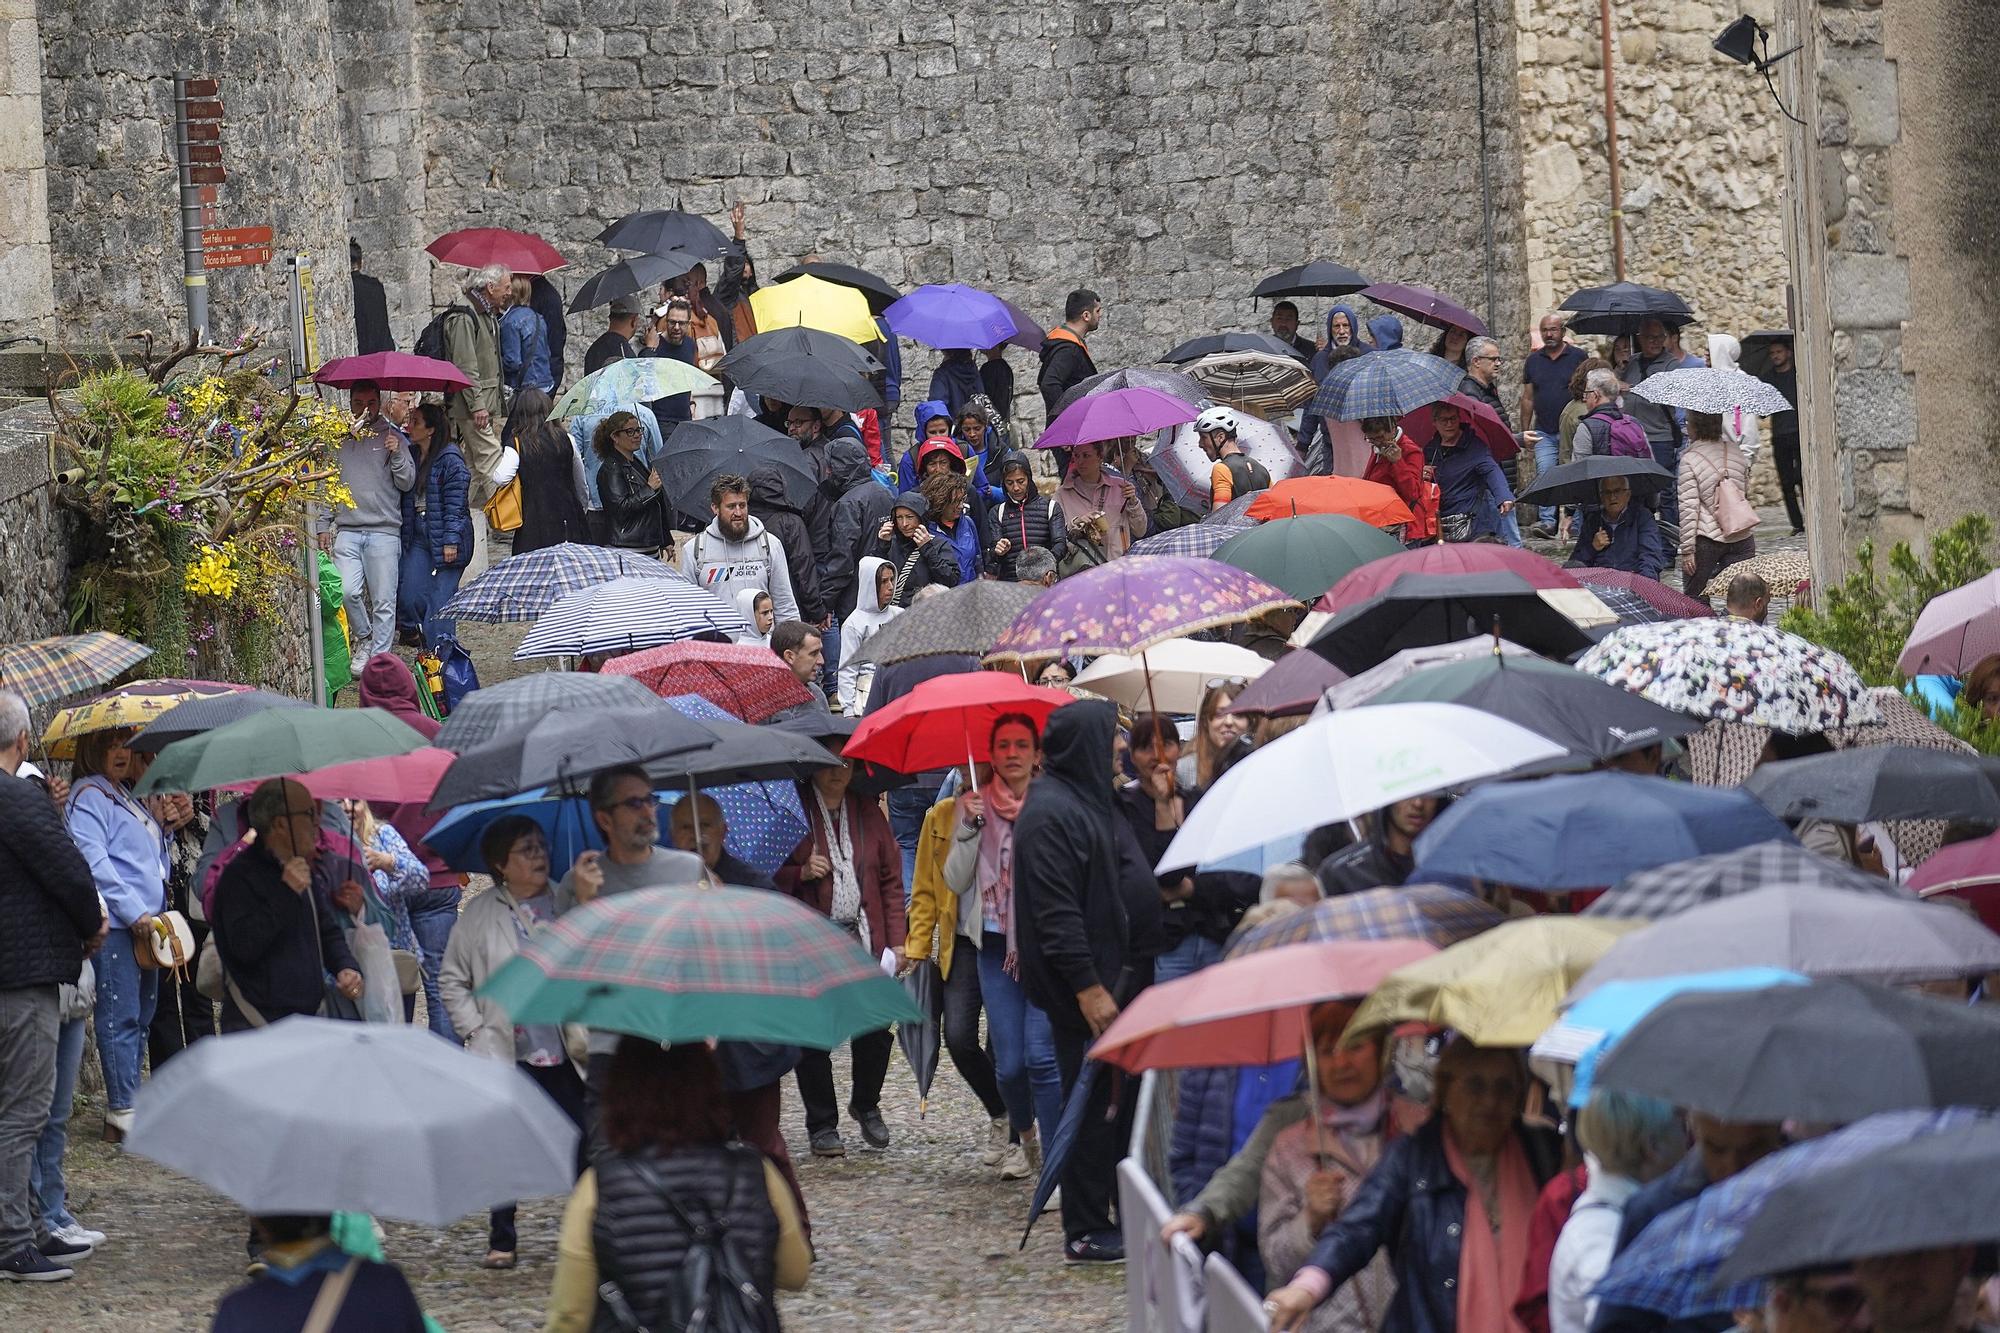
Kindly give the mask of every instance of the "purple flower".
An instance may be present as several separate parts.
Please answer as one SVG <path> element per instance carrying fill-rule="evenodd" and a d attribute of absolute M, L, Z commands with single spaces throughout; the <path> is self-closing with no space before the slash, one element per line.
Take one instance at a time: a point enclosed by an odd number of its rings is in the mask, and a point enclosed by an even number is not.
<path fill-rule="evenodd" d="M 183 413 L 182 405 L 177 401 L 169 401 L 165 412 L 169 420 L 178 421 Z"/>

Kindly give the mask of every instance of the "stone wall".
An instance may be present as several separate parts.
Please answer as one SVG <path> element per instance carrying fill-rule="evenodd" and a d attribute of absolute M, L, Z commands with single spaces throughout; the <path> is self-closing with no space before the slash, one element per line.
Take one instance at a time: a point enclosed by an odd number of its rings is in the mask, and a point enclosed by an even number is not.
<path fill-rule="evenodd" d="M 28 404 L 0 412 L 0 580 L 7 590 L 0 597 L 0 644 L 36 639 L 68 632 L 64 596 L 68 563 L 70 518 L 55 505 L 49 464 L 47 404 Z"/>
<path fill-rule="evenodd" d="M 40 39 L 33 0 L 0 0 L 0 338 L 45 333 L 52 306 L 50 237 L 46 201 L 45 149 L 39 129 L 42 122 L 40 71 Z"/>
<path fill-rule="evenodd" d="M 347 200 L 340 167 L 341 134 L 326 0 L 236 0 L 225 6 L 170 0 L 165 7 L 140 0 L 41 0 L 41 91 L 58 325 L 68 337 L 117 337 L 147 327 L 167 338 L 185 328 L 174 148 L 173 73 L 220 78 L 226 115 L 221 145 L 231 182 L 220 186 L 220 225 L 274 227 L 276 263 L 211 272 L 208 284 L 211 334 L 228 341 L 255 327 L 274 332 L 265 344 L 277 350 L 288 344 L 287 254 L 309 254 L 315 267 L 317 320 L 322 356 L 339 355 L 353 346 L 351 304 L 345 259 Z"/>
<path fill-rule="evenodd" d="M 390 326 L 400 348 L 409 349 L 428 316 L 427 285 L 430 262 L 421 249 L 436 233 L 425 234 L 426 164 L 421 122 L 425 80 L 419 72 L 416 0 L 330 0 L 339 85 L 343 172 L 351 207 L 348 232 L 363 248 L 363 269 L 383 280 L 389 303 Z M 453 229 L 449 221 L 440 219 L 440 231 Z"/>

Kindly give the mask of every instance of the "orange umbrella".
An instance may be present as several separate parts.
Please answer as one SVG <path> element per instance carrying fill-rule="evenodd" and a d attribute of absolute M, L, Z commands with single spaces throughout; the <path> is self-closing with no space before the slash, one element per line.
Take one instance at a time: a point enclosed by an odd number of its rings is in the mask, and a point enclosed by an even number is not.
<path fill-rule="evenodd" d="M 1391 486 L 1344 476 L 1310 476 L 1282 480 L 1260 494 L 1245 512 L 1246 517 L 1260 521 L 1310 514 L 1344 514 L 1380 528 L 1413 521 L 1414 515 Z"/>

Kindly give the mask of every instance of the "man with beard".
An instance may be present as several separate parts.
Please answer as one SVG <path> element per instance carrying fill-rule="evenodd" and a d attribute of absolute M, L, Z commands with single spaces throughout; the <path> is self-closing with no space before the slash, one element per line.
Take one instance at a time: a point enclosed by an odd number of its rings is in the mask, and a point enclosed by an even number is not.
<path fill-rule="evenodd" d="M 778 620 L 797 620 L 801 616 L 792 588 L 784 549 L 749 512 L 750 483 L 741 476 L 724 475 L 711 484 L 711 524 L 682 545 L 681 573 L 731 604 L 739 591 L 756 588 L 770 593 Z"/>

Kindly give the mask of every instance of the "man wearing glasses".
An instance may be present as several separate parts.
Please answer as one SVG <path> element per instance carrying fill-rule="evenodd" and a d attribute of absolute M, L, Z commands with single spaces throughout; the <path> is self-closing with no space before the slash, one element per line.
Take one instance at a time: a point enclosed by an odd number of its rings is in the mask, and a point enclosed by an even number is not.
<path fill-rule="evenodd" d="M 1496 387 L 1502 359 L 1498 342 L 1489 337 L 1476 336 L 1466 344 L 1466 373 L 1459 390 L 1492 408 L 1511 435 L 1515 433 L 1508 412 Z M 1518 522 L 1512 512 L 1499 514 L 1496 526 L 1503 541 L 1510 547 L 1524 546 Z M 1520 483 L 1517 470 L 1518 456 L 1501 464 L 1510 486 L 1518 493 Z"/>
<path fill-rule="evenodd" d="M 697 345 L 690 333 L 693 317 L 691 304 L 685 298 L 673 297 L 658 311 L 659 318 L 644 336 L 640 356 L 674 359 L 692 366 L 696 364 Z M 677 425 L 692 418 L 692 394 L 683 393 L 655 400 L 650 404 L 660 425 L 663 439 L 670 438 Z"/>

